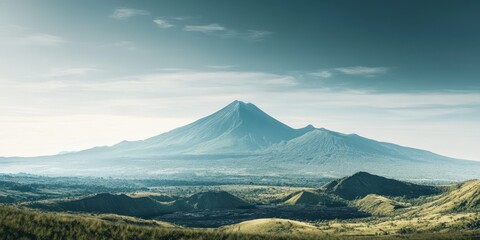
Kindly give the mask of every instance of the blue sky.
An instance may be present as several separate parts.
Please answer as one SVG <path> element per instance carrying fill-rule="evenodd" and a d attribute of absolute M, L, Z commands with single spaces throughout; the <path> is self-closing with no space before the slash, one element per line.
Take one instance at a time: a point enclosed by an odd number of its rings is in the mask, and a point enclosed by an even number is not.
<path fill-rule="evenodd" d="M 0 129 L 0 156 L 32 156 L 113 144 L 125 139 L 132 140 L 146 138 L 182 125 L 209 114 L 236 99 L 252 102 L 278 119 L 294 127 L 301 127 L 308 124 L 348 133 L 353 132 L 371 138 L 429 150 L 454 157 L 480 160 L 478 141 L 480 137 L 480 21 L 478 1 L 276 1 L 96 1 L 26 0 L 12 1 L 0 0 Z"/>

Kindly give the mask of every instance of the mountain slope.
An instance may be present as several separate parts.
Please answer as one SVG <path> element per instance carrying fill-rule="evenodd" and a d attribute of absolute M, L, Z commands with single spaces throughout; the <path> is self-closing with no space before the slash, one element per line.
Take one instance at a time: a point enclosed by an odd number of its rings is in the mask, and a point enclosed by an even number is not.
<path fill-rule="evenodd" d="M 98 147 L 78 152 L 33 158 L 10 158 L 0 159 L 0 171 L 11 173 L 25 172 L 48 175 L 143 176 L 171 175 L 182 174 L 199 176 L 224 175 L 257 175 L 307 177 L 340 177 L 349 175 L 359 171 L 365 171 L 402 179 L 430 179 L 438 181 L 457 181 L 475 178 L 480 170 L 480 162 L 459 160 L 446 157 L 426 151 L 373 140 L 353 134 L 344 134 L 321 128 L 317 129 L 310 125 L 301 129 L 294 129 L 273 118 L 252 104 L 239 101 L 234 101 L 217 112 L 187 125 L 148 139 L 139 141 L 125 141 L 109 147 Z"/>
<path fill-rule="evenodd" d="M 374 175 L 364 172 L 359 172 L 351 176 L 335 180 L 328 183 L 321 187 L 321 190 L 326 192 L 335 194 L 345 199 L 350 200 L 358 198 L 362 198 L 370 194 L 375 194 L 385 196 L 394 196 L 417 197 L 439 193 L 439 189 L 432 186 L 419 185 L 386 178 Z"/>
<path fill-rule="evenodd" d="M 229 153 L 234 154 L 249 153 L 253 150 L 256 150 L 267 147 L 275 143 L 292 139 L 301 135 L 307 131 L 312 130 L 312 125 L 302 129 L 294 129 L 284 124 L 265 113 L 253 104 L 239 101 L 235 101 L 220 110 L 206 117 L 200 119 L 190 124 L 142 141 L 135 141 L 131 142 L 125 141 L 111 147 L 105 148 L 88 150 L 102 153 L 103 152 L 115 155 L 153 156 L 187 154 L 222 154 Z"/>
<path fill-rule="evenodd" d="M 447 192 L 438 197 L 432 197 L 432 201 L 431 201 L 418 207 L 414 212 L 421 212 L 427 214 L 456 211 L 471 212 L 480 212 L 480 180 L 470 180 L 457 185 Z"/>

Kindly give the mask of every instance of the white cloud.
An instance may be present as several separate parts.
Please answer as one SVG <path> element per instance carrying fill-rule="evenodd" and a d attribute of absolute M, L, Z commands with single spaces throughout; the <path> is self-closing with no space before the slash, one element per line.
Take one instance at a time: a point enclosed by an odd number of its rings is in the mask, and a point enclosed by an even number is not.
<path fill-rule="evenodd" d="M 70 132 L 78 142 L 72 143 L 72 139 L 66 139 L 62 146 L 62 139 L 68 135 L 57 138 L 55 143 L 46 142 L 38 152 L 48 149 L 63 150 L 78 149 L 84 146 L 104 145 L 127 139 L 136 139 L 148 137 L 207 115 L 236 99 L 253 102 L 268 113 L 289 125 L 299 128 L 310 123 L 316 126 L 348 133 L 357 133 L 374 139 L 402 144 L 408 146 L 423 148 L 455 157 L 480 159 L 480 154 L 475 140 L 480 137 L 479 124 L 473 117 L 480 110 L 480 96 L 478 92 L 386 93 L 374 93 L 366 91 L 336 90 L 325 88 L 296 88 L 299 81 L 295 76 L 262 72 L 253 72 L 218 70 L 202 71 L 172 69 L 158 73 L 113 79 L 92 81 L 48 79 L 41 81 L 0 81 L 0 109 L 1 115 L 0 130 L 10 133 L 0 137 L 0 141 L 5 143 L 0 153 L 21 154 L 30 150 L 16 146 L 10 139 L 26 139 L 25 145 L 34 144 L 57 131 Z M 103 129 L 101 138 L 93 140 L 88 137 L 97 129 L 88 130 L 88 122 L 99 122 L 98 128 Z M 118 129 L 108 129 L 109 121 L 98 121 L 96 115 L 106 119 L 111 116 L 118 126 L 126 126 L 119 135 Z M 52 116 L 64 119 L 71 118 L 67 123 L 72 125 L 62 125 L 62 120 L 51 121 L 47 118 Z M 147 127 L 137 125 L 144 120 L 153 123 Z M 26 127 L 32 131 L 9 131 L 9 129 L 22 129 Z M 34 136 L 37 129 L 48 129 L 38 135 Z M 79 119 L 81 114 L 83 123 L 76 123 L 74 119 Z M 24 119 L 30 123 L 19 123 L 18 118 Z M 142 136 L 138 136 L 138 131 L 142 131 Z"/>
<path fill-rule="evenodd" d="M 224 70 L 227 69 L 231 69 L 237 67 L 236 65 L 210 65 L 206 67 L 209 67 L 207 68 L 218 69 Z"/>
<path fill-rule="evenodd" d="M 164 29 L 173 27 L 174 25 L 165 20 L 158 18 L 152 21 L 160 28 Z"/>
<path fill-rule="evenodd" d="M 200 25 L 186 25 L 184 28 L 185 31 L 192 32 L 213 33 L 212 32 L 224 31 L 227 30 L 226 28 L 219 24 L 214 23 L 216 24 Z"/>
<path fill-rule="evenodd" d="M 243 32 L 228 28 L 216 23 L 205 25 L 184 25 L 184 31 L 191 32 L 200 32 L 206 34 L 220 37 L 225 38 L 234 38 L 241 39 L 252 42 L 259 42 L 264 40 L 268 36 L 272 34 L 272 32 L 263 30 L 250 30 Z"/>
<path fill-rule="evenodd" d="M 130 18 L 136 16 L 147 15 L 151 14 L 148 11 L 139 9 L 127 8 L 116 8 L 113 13 L 110 17 L 117 20 L 121 20 Z"/>
<path fill-rule="evenodd" d="M 313 72 L 308 75 L 321 78 L 329 78 L 333 76 L 333 73 L 331 71 L 327 70 L 320 70 L 322 71 Z"/>
<path fill-rule="evenodd" d="M 55 46 L 64 43 L 65 41 L 64 39 L 58 36 L 53 35 L 49 34 L 37 34 L 33 35 L 30 35 L 22 39 L 27 44 L 37 45 L 50 46 Z"/>
<path fill-rule="evenodd" d="M 76 68 L 57 68 L 50 70 L 50 72 L 45 76 L 50 77 L 61 77 L 74 76 L 83 75 L 88 73 L 100 71 L 98 69 L 94 68 L 86 68 L 78 67 Z"/>
<path fill-rule="evenodd" d="M 390 68 L 382 67 L 372 67 L 358 66 L 354 66 L 352 67 L 346 67 L 336 68 L 335 70 L 348 75 L 352 75 L 369 76 L 374 76 L 380 74 L 386 73 L 389 69 Z"/>

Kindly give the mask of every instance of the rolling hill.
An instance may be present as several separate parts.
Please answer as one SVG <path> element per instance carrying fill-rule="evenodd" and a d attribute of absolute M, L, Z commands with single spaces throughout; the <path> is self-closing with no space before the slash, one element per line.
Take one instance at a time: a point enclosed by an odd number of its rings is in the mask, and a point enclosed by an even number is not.
<path fill-rule="evenodd" d="M 227 192 L 223 191 L 209 191 L 207 192 L 203 192 L 195 194 L 187 198 L 185 201 L 195 209 L 201 210 L 210 209 L 210 210 L 217 209 L 226 209 L 245 208 L 249 208 L 254 206 L 237 197 Z"/>
<path fill-rule="evenodd" d="M 291 236 L 297 236 L 297 234 L 303 235 L 304 234 L 311 234 L 320 233 L 320 231 L 314 226 L 310 224 L 302 222 L 292 220 L 271 218 L 265 219 L 258 219 L 242 222 L 238 224 L 227 226 L 220 228 L 221 232 L 234 233 L 261 234 L 288 234 Z"/>
<path fill-rule="evenodd" d="M 471 180 L 459 184 L 455 186 L 450 190 L 437 197 L 432 197 L 431 201 L 420 206 L 413 212 L 418 212 L 431 214 L 435 213 L 456 212 L 462 211 L 463 212 L 480 212 L 480 180 Z"/>
<path fill-rule="evenodd" d="M 419 185 L 387 178 L 370 174 L 366 172 L 359 172 L 351 176 L 335 180 L 328 183 L 321 187 L 322 190 L 328 193 L 332 193 L 348 200 L 352 200 L 358 198 L 362 198 L 370 194 L 375 194 L 385 196 L 404 196 L 410 198 L 435 194 L 441 192 L 438 188 L 431 186 Z"/>
<path fill-rule="evenodd" d="M 174 203 L 170 204 L 162 204 L 148 197 L 133 198 L 123 194 L 116 195 L 116 194 L 103 193 L 83 198 L 72 200 L 43 201 L 31 203 L 27 205 L 29 207 L 53 211 L 89 212 L 94 213 L 110 213 L 129 216 L 142 217 L 148 217 L 171 212 L 177 209 Z"/>
<path fill-rule="evenodd" d="M 283 203 L 287 205 L 313 205 L 318 206 L 335 207 L 344 206 L 346 205 L 342 200 L 337 197 L 324 193 L 320 192 L 308 191 L 302 191 L 296 192 L 291 194 L 284 199 Z"/>
<path fill-rule="evenodd" d="M 410 204 L 397 201 L 381 196 L 374 194 L 369 194 L 355 203 L 359 210 L 370 213 L 374 215 L 381 216 L 386 216 L 394 214 L 396 210 L 405 208 L 410 206 Z"/>

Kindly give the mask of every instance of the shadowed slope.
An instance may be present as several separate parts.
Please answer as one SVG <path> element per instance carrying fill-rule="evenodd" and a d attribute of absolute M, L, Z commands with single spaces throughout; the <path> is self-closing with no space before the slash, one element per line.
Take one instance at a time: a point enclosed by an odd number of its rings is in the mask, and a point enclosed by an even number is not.
<path fill-rule="evenodd" d="M 233 195 L 227 192 L 223 191 L 209 191 L 195 194 L 186 199 L 186 202 L 191 205 L 195 209 L 202 209 L 200 210 L 209 209 L 228 209 L 243 208 L 247 208 L 252 207 L 252 205 Z"/>
<path fill-rule="evenodd" d="M 403 196 L 411 198 L 438 193 L 440 190 L 432 186 L 427 186 L 410 183 L 382 177 L 363 172 L 359 172 L 351 176 L 335 180 L 322 186 L 321 189 L 329 193 L 333 193 L 345 199 L 352 200 L 357 198 L 361 198 L 369 194 L 374 194 L 386 196 Z"/>
<path fill-rule="evenodd" d="M 96 213 L 110 213 L 129 216 L 144 217 L 153 216 L 174 211 L 176 209 L 174 204 L 162 204 L 148 197 L 133 198 L 123 194 L 118 195 L 105 193 L 101 193 L 93 196 L 74 200 L 62 200 L 51 202 L 37 202 L 28 205 L 29 207 L 56 211 L 89 212 Z"/>

